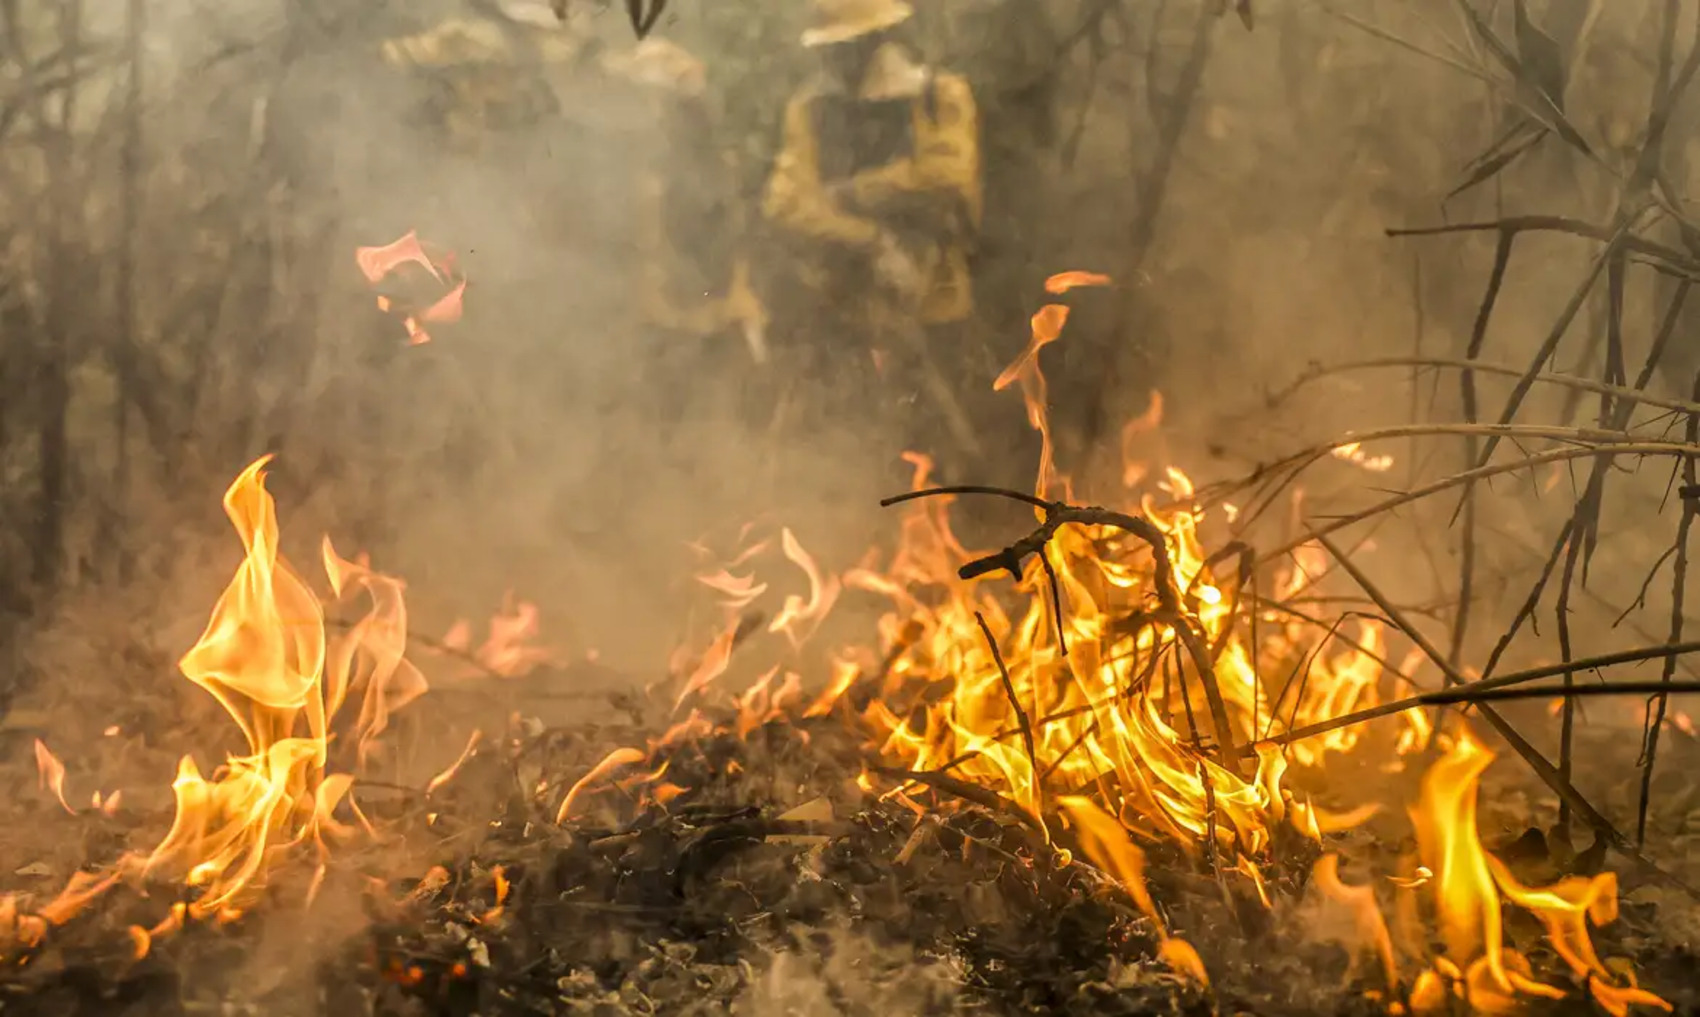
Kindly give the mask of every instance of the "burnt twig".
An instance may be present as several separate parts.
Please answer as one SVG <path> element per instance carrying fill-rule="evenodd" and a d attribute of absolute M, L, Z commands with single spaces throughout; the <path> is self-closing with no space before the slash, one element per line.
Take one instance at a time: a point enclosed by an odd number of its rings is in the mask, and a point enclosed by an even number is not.
<path fill-rule="evenodd" d="M 1108 526 L 1124 530 L 1147 545 L 1153 557 L 1154 585 L 1161 619 L 1171 625 L 1193 661 L 1208 700 L 1225 767 L 1240 773 L 1233 729 L 1214 672 L 1212 658 L 1181 606 L 1164 533 L 1146 518 L 1094 506 L 1075 506 L 1059 501 L 1052 501 L 1009 489 L 976 485 L 962 485 L 914 491 L 881 500 L 882 508 L 920 498 L 956 494 L 981 494 L 1008 498 L 1041 508 L 1044 520 L 1031 534 L 992 554 L 967 562 L 957 572 L 966 581 L 1001 569 L 1019 580 L 1027 557 L 1040 554 L 1057 531 L 1066 524 Z"/>
<path fill-rule="evenodd" d="M 1002 658 L 997 641 L 982 613 L 976 610 L 975 617 L 985 638 L 999 673 L 1004 689 L 1018 722 L 1034 780 L 1032 794 L 1036 811 L 1040 798 L 1040 771 L 1032 729 L 1028 715 L 1021 703 L 1007 666 Z"/>
<path fill-rule="evenodd" d="M 1675 657 L 1666 659 L 1661 680 L 1662 688 L 1657 691 L 1648 711 L 1647 726 L 1644 738 L 1645 747 L 1637 809 L 1637 844 L 1644 844 L 1651 788 L 1661 727 L 1666 714 L 1669 693 L 1674 685 Z M 1675 543 L 1675 558 L 1673 568 L 1670 642 L 1680 641 L 1684 626 L 1684 611 L 1688 558 L 1688 540 L 1697 510 L 1695 499 L 1684 498 Z M 1685 485 L 1692 487 L 1698 482 L 1695 459 L 1689 456 L 1683 463 Z M 1700 439 L 1700 415 L 1690 414 L 1687 423 L 1687 435 L 1691 441 Z M 1700 394 L 1700 377 L 1696 377 L 1694 388 Z"/>
<path fill-rule="evenodd" d="M 1562 801 L 1589 823 L 1600 837 L 1648 874 L 1698 897 L 1700 893 L 1659 868 L 1646 858 L 1541 754 L 1489 705 L 1479 705 L 1480 714 Z M 1323 545 L 1394 623 L 1445 675 L 1448 686 L 1469 685 L 1421 630 L 1410 624 L 1358 567 L 1327 538 L 1318 538 Z M 1558 673 L 1565 674 L 1575 670 L 1573 666 Z"/>

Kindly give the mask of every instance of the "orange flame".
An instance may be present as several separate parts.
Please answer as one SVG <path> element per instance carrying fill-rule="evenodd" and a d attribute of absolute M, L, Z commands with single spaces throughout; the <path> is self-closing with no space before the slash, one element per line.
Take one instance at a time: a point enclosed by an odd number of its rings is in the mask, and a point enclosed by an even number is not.
<path fill-rule="evenodd" d="M 70 806 L 66 798 L 64 787 L 66 772 L 64 765 L 48 748 L 42 740 L 36 739 L 34 743 L 34 751 L 39 773 L 39 786 L 52 792 L 65 810 L 74 815 L 77 811 Z"/>
<path fill-rule="evenodd" d="M 267 456 L 251 464 L 229 487 L 223 504 L 247 551 L 197 642 L 179 662 L 183 674 L 214 696 L 241 730 L 250 753 L 228 759 L 210 778 L 204 778 L 190 755 L 182 757 L 173 786 L 177 809 L 169 834 L 146 858 L 128 858 L 107 874 L 80 873 L 54 901 L 16 923 L 13 939 L 29 945 L 47 925 L 62 924 L 125 874 L 144 876 L 168 870 L 201 891 L 193 903 L 180 903 L 163 923 L 134 937 L 137 954 L 190 917 L 232 919 L 280 851 L 312 839 L 323 851 L 326 837 L 351 832 L 333 813 L 350 788 L 352 776 L 328 772 L 330 725 L 347 695 L 359 687 L 363 701 L 356 731 L 357 756 L 363 758 L 392 711 L 425 690 L 423 681 L 401 655 L 406 630 L 400 582 L 339 558 L 326 541 L 323 557 L 338 596 L 364 590 L 373 606 L 345 635 L 327 640 L 322 603 L 279 555 L 276 509 L 263 484 Z M 97 806 L 105 812 L 117 808 L 116 793 Z M 45 775 L 52 754 L 37 745 Z M 0 906 L 16 915 L 17 901 L 9 897 Z"/>
<path fill-rule="evenodd" d="M 1435 874 L 1430 881 L 1450 971 L 1463 971 L 1463 979 L 1450 979 L 1440 965 L 1418 978 L 1412 1005 L 1420 1012 L 1443 1012 L 1454 992 L 1481 1010 L 1512 1009 L 1519 994 L 1562 999 L 1562 989 L 1532 979 L 1526 958 L 1503 944 L 1500 897 L 1532 912 L 1547 926 L 1549 943 L 1602 1008 L 1616 1017 L 1626 1014 L 1630 1004 L 1672 1009 L 1662 998 L 1631 985 L 1623 986 L 1596 954 L 1587 930 L 1588 921 L 1600 926 L 1616 919 L 1616 875 L 1570 876 L 1547 888 L 1526 887 L 1482 847 L 1477 830 L 1477 791 L 1481 775 L 1495 757 L 1465 732 L 1424 777 L 1420 803 L 1413 811 L 1423 863 Z"/>
<path fill-rule="evenodd" d="M 401 313 L 410 345 L 419 345 L 432 340 L 424 327 L 424 323 L 454 323 L 462 317 L 466 279 L 458 277 L 452 256 L 444 254 L 433 257 L 413 230 L 383 246 L 356 248 L 356 263 L 369 284 L 378 285 L 393 272 L 409 264 L 420 266 L 439 284 L 450 288 L 420 310 L 408 311 L 396 308 L 387 296 L 377 296 L 377 305 L 381 311 Z"/>
<path fill-rule="evenodd" d="M 457 621 L 442 639 L 443 645 L 453 650 L 468 654 L 486 671 L 506 677 L 523 677 L 539 667 L 560 662 L 561 654 L 555 648 L 538 644 L 541 634 L 540 613 L 536 604 L 515 598 L 510 590 L 504 597 L 501 606 L 488 620 L 488 636 L 476 651 L 470 650 L 472 627 L 464 620 Z"/>
<path fill-rule="evenodd" d="M 794 594 L 787 597 L 780 611 L 768 628 L 770 632 L 784 632 L 794 646 L 800 646 L 831 610 L 840 592 L 840 581 L 835 577 L 823 577 L 812 557 L 805 550 L 787 527 L 781 534 L 781 546 L 785 557 L 798 566 L 806 575 L 809 585 L 809 596 L 806 600 Z"/>
<path fill-rule="evenodd" d="M 1390 934 L 1376 900 L 1373 888 L 1369 886 L 1348 886 L 1339 878 L 1338 869 L 1339 856 L 1335 854 L 1325 854 L 1317 862 L 1312 872 L 1321 892 L 1330 899 L 1344 906 L 1351 915 L 1360 946 L 1373 954 L 1380 963 L 1386 986 L 1392 990 L 1399 985 L 1398 970 Z"/>

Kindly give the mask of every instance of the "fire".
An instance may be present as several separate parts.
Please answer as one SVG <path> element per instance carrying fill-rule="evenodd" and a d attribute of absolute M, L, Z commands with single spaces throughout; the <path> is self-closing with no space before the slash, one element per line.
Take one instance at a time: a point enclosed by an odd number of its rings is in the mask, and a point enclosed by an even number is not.
<path fill-rule="evenodd" d="M 1267 851 L 1273 825 L 1290 819 L 1313 836 L 1363 819 L 1374 806 L 1338 818 L 1294 799 L 1281 783 L 1289 762 L 1308 767 L 1357 745 L 1358 732 L 1345 729 L 1295 743 L 1284 753 L 1260 747 L 1254 774 L 1214 755 L 1213 744 L 1253 744 L 1286 730 L 1380 702 L 1387 674 L 1382 625 L 1368 620 L 1327 634 L 1294 617 L 1271 616 L 1254 647 L 1245 628 L 1242 577 L 1215 574 L 1199 536 L 1208 521 L 1186 474 L 1170 468 L 1160 483 L 1169 505 L 1144 498 L 1142 515 L 1163 533 L 1168 575 L 1154 575 L 1155 560 L 1144 542 L 1110 525 L 1065 526 L 1029 562 L 1010 601 L 1005 591 L 960 583 L 955 573 L 975 556 L 951 532 L 946 497 L 915 500 L 904 517 L 900 547 L 884 572 L 868 566 L 846 574 L 845 584 L 890 599 L 878 651 L 861 657 L 892 661 L 862 720 L 873 728 L 889 765 L 935 771 L 1001 790 L 1043 824 L 1049 794 L 1098 787 L 1124 826 L 1140 835 L 1165 837 L 1194 850 L 1212 837 L 1225 865 L 1257 882 L 1253 860 Z M 1034 316 L 1030 347 L 998 378 L 1001 386 L 1020 379 L 1030 420 L 1046 444 L 1036 491 L 1068 486 L 1052 465 L 1038 352 L 1060 336 L 1068 308 L 1053 303 Z M 1278 598 L 1301 593 L 1320 572 L 1320 548 L 1305 547 L 1275 582 Z M 925 490 L 930 463 L 915 457 L 914 490 Z M 1178 607 L 1165 618 L 1165 585 L 1177 592 Z M 942 598 L 916 595 L 923 587 L 946 591 Z M 1206 708 L 1215 693 L 1224 710 Z"/>
<path fill-rule="evenodd" d="M 536 604 L 515 598 L 511 591 L 504 596 L 500 609 L 489 618 L 487 639 L 475 650 L 471 648 L 472 626 L 464 619 L 456 622 L 441 640 L 443 646 L 469 658 L 485 673 L 508 677 L 521 677 L 539 667 L 560 662 L 561 655 L 555 648 L 537 643 L 541 635 L 540 613 Z"/>
<path fill-rule="evenodd" d="M 1349 442 L 1332 448 L 1332 454 L 1335 458 L 1351 463 L 1371 472 L 1385 472 L 1391 469 L 1394 464 L 1394 458 L 1387 454 L 1371 455 L 1363 451 L 1359 442 Z"/>
<path fill-rule="evenodd" d="M 1291 767 L 1316 768 L 1359 747 L 1360 731 L 1348 727 L 1276 748 L 1271 736 L 1379 704 L 1408 691 L 1423 657 L 1415 648 L 1394 667 L 1383 622 L 1344 616 L 1330 625 L 1295 612 L 1258 607 L 1255 573 L 1226 569 L 1206 552 L 1202 535 L 1213 523 L 1186 473 L 1169 467 L 1154 486 L 1167 498 L 1140 498 L 1139 515 L 1161 534 L 1161 557 L 1139 536 L 1107 523 L 1057 526 L 1009 589 L 960 581 L 958 571 L 986 556 L 967 550 L 951 529 L 949 495 L 912 499 L 904 513 L 897 549 L 883 568 L 871 558 L 843 575 L 843 586 L 885 599 L 877 646 L 835 649 L 832 679 L 800 716 L 841 712 L 871 732 L 884 769 L 942 774 L 998 793 L 1049 838 L 1066 831 L 1089 860 L 1119 883 L 1159 931 L 1165 961 L 1203 983 L 1206 975 L 1192 947 L 1168 933 L 1144 883 L 1145 854 L 1135 841 L 1167 841 L 1200 856 L 1268 901 L 1261 865 L 1269 858 L 1276 825 L 1285 823 L 1312 839 L 1367 821 L 1380 807 L 1372 802 L 1337 816 L 1295 795 L 1284 783 Z M 1524 958 L 1501 944 L 1500 897 L 1536 912 L 1547 924 L 1555 950 L 1612 1014 L 1658 997 L 1618 982 L 1593 953 L 1584 924 L 1608 920 L 1616 903 L 1612 876 L 1566 880 L 1545 890 L 1523 887 L 1480 847 L 1474 816 L 1475 780 L 1490 755 L 1463 738 L 1428 776 L 1418 817 L 1424 856 L 1389 884 L 1405 899 L 1432 892 L 1448 950 L 1416 980 L 1412 1003 L 1430 1010 L 1454 991 L 1482 1010 L 1503 1008 L 1520 995 L 1563 995 L 1562 990 L 1534 979 Z M 1061 336 L 1068 308 L 1052 303 L 1033 316 L 1033 341 L 998 378 L 999 389 L 1019 381 L 1030 423 L 1042 436 L 1036 495 L 1070 487 L 1052 459 L 1039 352 Z M 1378 909 L 1374 886 L 1347 886 L 1329 855 L 1316 872 L 1323 891 L 1348 907 L 1358 936 L 1392 992 L 1401 988 L 1393 935 Z M 730 566 L 700 580 L 725 598 L 729 625 L 684 675 L 681 697 L 707 696 L 725 671 L 736 630 L 731 614 L 760 598 L 767 584 Z M 737 696 L 737 734 L 798 712 L 794 672 L 775 694 L 776 666 Z M 1268 604 L 1302 601 L 1331 569 L 1327 551 L 1307 543 L 1269 578 Z M 655 753 L 625 748 L 612 754 L 568 793 L 563 818 L 582 794 L 626 768 L 655 765 Z M 1405 757 L 1435 740 L 1435 718 L 1426 710 L 1404 712 L 1394 751 Z M 808 576 L 812 597 L 788 599 L 787 615 L 803 604 L 829 606 L 828 584 L 787 530 L 784 551 Z M 1340 457 L 1375 472 L 1392 462 L 1347 446 Z M 932 463 L 911 452 L 914 492 L 927 491 Z M 1070 272 L 1053 280 L 1052 292 L 1108 280 Z M 1250 773 L 1220 747 L 1251 744 L 1257 763 Z M 882 795 L 920 813 L 927 810 L 898 784 Z M 1157 427 L 1162 401 L 1153 398 L 1151 413 L 1131 434 Z M 872 793 L 877 785 L 865 770 L 856 783 Z"/>
<path fill-rule="evenodd" d="M 188 908 L 196 919 L 239 904 L 265 872 L 268 855 L 311 840 L 323 851 L 327 839 L 348 835 L 353 829 L 334 814 L 351 787 L 351 775 L 328 772 L 330 724 L 352 691 L 363 689 L 356 734 L 357 757 L 363 762 L 393 711 L 424 692 L 425 680 L 405 658 L 406 619 L 401 582 L 339 557 L 327 538 L 323 545 L 323 564 L 337 598 L 364 592 L 373 606 L 341 639 L 327 639 L 322 602 L 281 556 L 275 505 L 263 485 L 268 456 L 250 465 L 227 490 L 224 506 L 248 554 L 216 605 L 204 634 L 179 662 L 183 674 L 218 699 L 243 733 L 250 753 L 232 757 L 208 780 L 189 755 L 183 756 L 173 788 L 178 803 L 172 830 L 141 866 L 143 874 L 180 873 L 202 893 Z"/>
<path fill-rule="evenodd" d="M 276 509 L 263 481 L 270 456 L 254 461 L 228 488 L 223 504 L 245 547 L 245 556 L 216 605 L 203 634 L 180 660 L 180 671 L 219 701 L 239 730 L 247 748 L 205 776 L 191 755 L 182 756 L 172 786 L 177 806 L 170 831 L 149 854 L 127 856 L 108 873 L 81 873 L 53 902 L 18 920 L 16 940 L 27 946 L 39 939 L 30 929 L 64 922 L 122 878 L 140 881 L 179 879 L 194 890 L 193 899 L 179 903 L 162 923 L 133 935 L 138 951 L 191 919 L 235 919 L 261 889 L 275 862 L 308 842 L 318 849 L 322 879 L 325 852 L 332 841 L 354 835 L 359 828 L 338 815 L 354 777 L 331 766 L 332 723 L 351 696 L 361 701 L 352 737 L 354 763 L 365 763 L 394 711 L 426 691 L 424 677 L 405 659 L 406 621 L 402 582 L 340 557 L 327 538 L 321 552 L 333 595 L 323 603 L 280 554 Z M 325 607 L 358 597 L 370 602 L 365 614 L 334 637 L 327 632 Z M 52 773 L 58 762 L 38 743 L 44 774 Z M 0 906 L 16 915 L 18 900 L 6 897 Z M 365 822 L 350 801 L 348 811 L 361 826 Z M 116 807 L 116 793 L 102 804 L 103 810 Z"/>
<path fill-rule="evenodd" d="M 1586 928 L 1614 921 L 1618 912 L 1615 874 L 1567 877 L 1545 889 L 1526 886 L 1482 847 L 1477 826 L 1477 793 L 1481 775 L 1495 757 L 1465 732 L 1424 778 L 1420 800 L 1413 812 L 1422 859 L 1434 877 L 1428 881 L 1446 949 L 1443 957 L 1417 977 L 1411 1001 L 1417 1012 L 1447 1012 L 1454 996 L 1485 1012 L 1503 1012 L 1515 1008 L 1518 995 L 1563 998 L 1565 990 L 1532 978 L 1527 959 L 1502 943 L 1501 897 L 1535 914 L 1546 927 L 1551 946 L 1604 1011 L 1621 1017 L 1632 1004 L 1672 1009 L 1662 998 L 1620 980 L 1598 957 Z"/>
<path fill-rule="evenodd" d="M 432 341 L 424 327 L 426 323 L 452 323 L 460 320 L 467 281 L 458 271 L 452 255 L 435 253 L 420 241 L 415 231 L 410 231 L 389 244 L 356 248 L 356 263 L 369 284 L 376 286 L 405 265 L 418 265 L 444 290 L 427 301 L 418 301 L 422 306 L 404 306 L 391 296 L 380 294 L 376 299 L 378 308 L 383 312 L 399 314 L 411 345 L 419 345 Z"/>
<path fill-rule="evenodd" d="M 50 790 L 66 812 L 74 815 L 76 811 L 67 801 L 64 786 L 66 771 L 63 764 L 39 738 L 34 741 L 34 750 L 39 776 L 39 787 Z"/>
<path fill-rule="evenodd" d="M 833 575 L 785 528 L 776 535 L 780 552 L 802 578 L 765 626 L 743 613 L 773 587 L 748 566 L 774 543 L 742 532 L 734 558 L 695 579 L 717 596 L 723 618 L 705 649 L 675 655 L 677 723 L 642 747 L 615 747 L 565 789 L 555 819 L 566 823 L 598 796 L 621 790 L 661 807 L 691 790 L 669 780 L 667 750 L 715 731 L 712 697 L 734 710 L 725 728 L 742 740 L 768 723 L 840 716 L 869 738 L 870 756 L 855 785 L 924 816 L 919 776 L 944 776 L 994 795 L 1067 866 L 1078 853 L 1132 900 L 1157 934 L 1161 960 L 1202 987 L 1210 982 L 1199 954 L 1170 928 L 1147 886 L 1147 844 L 1181 849 L 1268 904 L 1265 868 L 1282 825 L 1314 840 L 1370 819 L 1376 803 L 1334 815 L 1288 788 L 1288 773 L 1359 749 L 1360 732 L 1348 727 L 1278 746 L 1273 736 L 1376 705 L 1409 689 L 1421 652 L 1392 667 L 1383 622 L 1345 616 L 1328 625 L 1283 607 L 1311 591 L 1330 567 L 1323 547 L 1300 545 L 1259 596 L 1257 569 L 1207 552 L 1204 536 L 1216 522 L 1188 475 L 1170 466 L 1115 523 L 1104 509 L 1057 524 L 1049 492 L 1071 490 L 1054 460 L 1039 353 L 1062 336 L 1069 307 L 1049 303 L 1033 316 L 1031 343 L 996 380 L 999 390 L 1017 382 L 1042 447 L 1033 505 L 1046 529 L 1029 544 L 1012 583 L 963 581 L 962 575 L 996 574 L 952 532 L 949 495 L 910 500 L 894 554 Z M 426 691 L 425 677 L 408 661 L 404 584 L 321 544 L 331 596 L 321 599 L 280 554 L 276 508 L 265 488 L 266 456 L 242 471 L 223 500 L 246 554 L 179 669 L 225 708 L 246 746 L 206 776 L 189 754 L 177 766 L 173 827 L 155 849 L 101 873 L 79 873 L 53 901 L 28 912 L 17 897 L 0 897 L 0 943 L 33 945 L 120 880 L 178 879 L 194 890 L 153 926 L 128 929 L 134 956 L 194 919 L 234 920 L 257 898 L 281 858 L 313 848 L 318 865 L 305 897 L 322 885 L 330 846 L 368 827 L 352 800 L 353 772 L 373 761 L 394 712 Z M 1571 990 L 1536 978 L 1528 959 L 1504 942 L 1502 904 L 1521 906 L 1544 923 L 1552 950 L 1602 1009 L 1619 1016 L 1636 1004 L 1671 1009 L 1600 959 L 1588 930 L 1616 919 L 1617 883 L 1611 873 L 1528 887 L 1482 846 L 1477 823 L 1477 786 L 1493 755 L 1466 733 L 1442 734 L 1428 711 L 1408 710 L 1394 750 L 1403 757 L 1435 743 L 1448 750 L 1425 776 L 1413 816 L 1418 848 L 1396 876 L 1349 886 L 1329 853 L 1314 868 L 1319 891 L 1348 910 L 1360 952 L 1416 1013 L 1514 1010 L 1524 997 L 1564 998 Z M 784 636 L 794 659 L 849 589 L 884 601 L 874 644 L 830 647 L 828 680 L 808 695 L 795 662 L 775 664 L 730 698 L 721 689 L 736 647 L 758 629 Z M 477 651 L 463 622 L 441 641 L 499 675 L 520 674 L 555 657 L 536 645 L 538 608 L 509 596 Z M 411 235 L 357 257 L 372 282 L 411 261 L 442 281 L 447 272 Z M 1400 956 L 1427 956 L 1415 913 L 1428 900 L 1445 947 L 1404 984 Z M 40 740 L 34 745 L 41 779 L 68 811 L 64 767 Z M 513 885 L 497 865 L 479 925 L 502 923 Z M 1048 280 L 1048 293 L 1111 284 L 1103 275 L 1071 271 Z M 1123 432 L 1124 452 L 1161 422 L 1162 398 L 1154 395 L 1149 413 Z M 428 795 L 452 779 L 485 739 L 475 730 L 458 759 L 428 784 Z M 1373 472 L 1393 464 L 1346 444 L 1335 455 Z M 928 493 L 932 461 L 910 452 L 913 492 Z M 330 624 L 326 612 L 357 600 L 368 606 L 352 625 Z M 337 732 L 335 722 L 352 697 L 360 702 L 353 724 Z M 1378 890 L 1399 902 L 1391 928 L 1378 903 Z M 1123 469 L 1126 487 L 1144 484 L 1144 467 Z M 119 797 L 95 794 L 94 808 L 110 812 Z M 450 876 L 437 868 L 420 885 L 441 886 Z M 899 863 L 920 844 L 920 824 Z M 901 778 L 882 790 L 875 773 Z"/>

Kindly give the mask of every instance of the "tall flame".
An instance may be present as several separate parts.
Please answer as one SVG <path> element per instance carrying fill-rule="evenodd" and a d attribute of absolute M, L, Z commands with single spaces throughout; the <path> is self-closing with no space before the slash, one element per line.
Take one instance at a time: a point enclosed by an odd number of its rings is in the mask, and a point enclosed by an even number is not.
<path fill-rule="evenodd" d="M 1613 873 L 1567 877 L 1547 888 L 1530 888 L 1519 881 L 1481 845 L 1477 824 L 1477 799 L 1480 777 L 1495 756 L 1465 732 L 1424 777 L 1420 800 L 1413 812 L 1421 857 L 1435 877 L 1429 880 L 1446 954 L 1434 967 L 1419 974 L 1411 1000 L 1417 1012 L 1448 1012 L 1450 997 L 1458 996 L 1485 1013 L 1515 1010 L 1518 995 L 1564 998 L 1564 989 L 1531 978 L 1528 960 L 1502 942 L 1501 897 L 1535 914 L 1545 925 L 1553 949 L 1606 1012 L 1622 1017 L 1632 1004 L 1672 1009 L 1663 999 L 1632 985 L 1619 985 L 1619 976 L 1606 967 L 1595 952 L 1586 925 L 1604 925 L 1616 919 L 1616 878 Z"/>
<path fill-rule="evenodd" d="M 177 803 L 172 827 L 148 855 L 127 857 L 108 874 L 84 874 L 49 904 L 15 923 L 12 942 L 38 943 L 44 925 L 62 924 L 122 877 L 180 879 L 198 891 L 152 929 L 133 929 L 137 952 L 191 918 L 234 918 L 260 888 L 274 860 L 288 849 L 311 841 L 323 853 L 330 841 L 356 831 L 336 814 L 353 784 L 351 774 L 331 771 L 332 723 L 348 696 L 358 694 L 362 703 L 353 729 L 356 763 L 365 761 L 394 711 L 426 691 L 425 678 L 405 659 L 406 619 L 401 582 L 338 555 L 327 539 L 322 558 L 337 601 L 363 593 L 371 605 L 363 618 L 329 638 L 322 602 L 279 553 L 279 529 L 274 503 L 264 484 L 269 455 L 249 465 L 228 488 L 223 503 L 246 554 L 213 610 L 203 634 L 179 661 L 181 673 L 215 697 L 238 727 L 247 748 L 205 777 L 191 755 L 182 756 L 172 788 Z M 17 899 L 0 899 L 0 911 L 16 913 Z"/>

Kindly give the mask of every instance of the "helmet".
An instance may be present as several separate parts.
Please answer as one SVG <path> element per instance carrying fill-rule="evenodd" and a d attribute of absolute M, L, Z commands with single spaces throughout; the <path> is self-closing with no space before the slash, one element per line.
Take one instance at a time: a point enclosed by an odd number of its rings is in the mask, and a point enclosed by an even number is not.
<path fill-rule="evenodd" d="M 549 0 L 498 0 L 496 6 L 504 18 L 512 22 L 537 28 L 552 29 L 560 29 L 564 19 L 558 16 Z"/>
<path fill-rule="evenodd" d="M 891 28 L 909 19 L 914 13 L 913 7 L 904 0 L 816 0 L 816 23 L 801 35 L 803 46 L 812 48 L 838 44 Z"/>
<path fill-rule="evenodd" d="M 706 87 L 706 73 L 702 62 L 678 44 L 662 39 L 653 38 L 644 40 L 629 50 L 609 54 L 601 60 L 605 70 L 621 78 L 638 84 L 688 96 L 700 95 Z"/>

